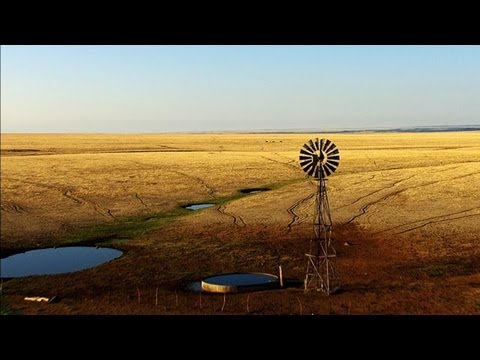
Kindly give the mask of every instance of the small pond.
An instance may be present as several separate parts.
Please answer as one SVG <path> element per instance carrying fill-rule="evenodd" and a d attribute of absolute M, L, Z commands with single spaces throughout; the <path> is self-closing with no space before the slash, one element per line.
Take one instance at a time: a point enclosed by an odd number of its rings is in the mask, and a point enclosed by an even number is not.
<path fill-rule="evenodd" d="M 204 203 L 200 204 L 192 204 L 184 206 L 182 207 L 188 210 L 196 211 L 199 210 L 211 207 L 212 207 L 216 204 L 208 203 Z"/>
<path fill-rule="evenodd" d="M 261 192 L 268 191 L 271 189 L 267 188 L 250 188 L 246 189 L 241 189 L 240 191 L 241 193 L 250 194 L 260 193 Z"/>
<path fill-rule="evenodd" d="M 74 272 L 94 267 L 114 259 L 122 255 L 122 251 L 109 248 L 97 247 L 60 247 L 58 248 L 50 248 L 33 250 L 13 255 L 0 260 L 0 276 L 4 278 L 21 277 L 35 275 L 47 275 Z"/>

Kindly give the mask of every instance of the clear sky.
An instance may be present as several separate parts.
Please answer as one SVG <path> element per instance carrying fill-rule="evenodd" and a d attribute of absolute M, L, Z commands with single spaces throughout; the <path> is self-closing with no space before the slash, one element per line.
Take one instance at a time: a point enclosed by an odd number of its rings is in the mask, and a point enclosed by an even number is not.
<path fill-rule="evenodd" d="M 1 132 L 116 132 L 125 133 L 316 128 L 325 129 L 445 125 L 480 125 L 480 46 L 1 46 Z"/>

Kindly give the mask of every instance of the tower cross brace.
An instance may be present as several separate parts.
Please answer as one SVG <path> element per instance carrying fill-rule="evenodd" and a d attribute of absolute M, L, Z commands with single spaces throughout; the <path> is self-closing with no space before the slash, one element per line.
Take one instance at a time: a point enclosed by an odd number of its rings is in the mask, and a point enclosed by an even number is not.
<path fill-rule="evenodd" d="M 332 222 L 329 204 L 325 177 L 321 176 L 318 180 L 317 194 L 315 198 L 314 215 L 314 236 L 310 241 L 309 253 L 306 254 L 307 262 L 306 274 L 304 282 L 305 290 L 314 290 L 321 291 L 329 295 L 339 288 L 340 284 L 335 264 L 336 256 L 336 251 L 331 237 L 332 231 Z"/>

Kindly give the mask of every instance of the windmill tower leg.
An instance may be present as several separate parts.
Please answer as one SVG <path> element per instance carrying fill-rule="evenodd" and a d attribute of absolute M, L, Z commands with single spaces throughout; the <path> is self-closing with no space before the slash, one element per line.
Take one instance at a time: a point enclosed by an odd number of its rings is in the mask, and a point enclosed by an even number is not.
<path fill-rule="evenodd" d="M 339 280 L 336 271 L 335 264 L 336 252 L 331 238 L 332 228 L 332 222 L 328 199 L 326 184 L 326 179 L 323 177 L 319 177 L 317 194 L 315 202 L 314 225 L 314 236 L 311 240 L 309 253 L 306 254 L 307 260 L 307 265 L 306 274 L 304 282 L 305 290 L 309 290 L 314 289 L 318 291 L 322 291 L 327 294 L 330 294 L 339 288 Z"/>

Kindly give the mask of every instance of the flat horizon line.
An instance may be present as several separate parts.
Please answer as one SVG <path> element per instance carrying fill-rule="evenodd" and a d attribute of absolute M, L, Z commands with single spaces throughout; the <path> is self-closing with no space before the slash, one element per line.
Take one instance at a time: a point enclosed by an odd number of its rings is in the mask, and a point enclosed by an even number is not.
<path fill-rule="evenodd" d="M 190 131 L 176 131 L 154 132 L 77 132 L 1 132 L 0 134 L 19 134 L 17 135 L 28 134 L 44 135 L 51 134 L 94 134 L 98 135 L 105 134 L 130 135 L 147 135 L 170 134 L 288 134 L 321 133 L 367 133 L 396 132 L 400 133 L 437 132 L 452 132 L 475 131 L 480 131 L 480 125 L 433 125 L 429 126 L 388 127 L 375 127 L 353 128 L 337 128 L 323 129 L 319 128 L 281 129 L 267 129 L 245 130 L 212 130 Z"/>

